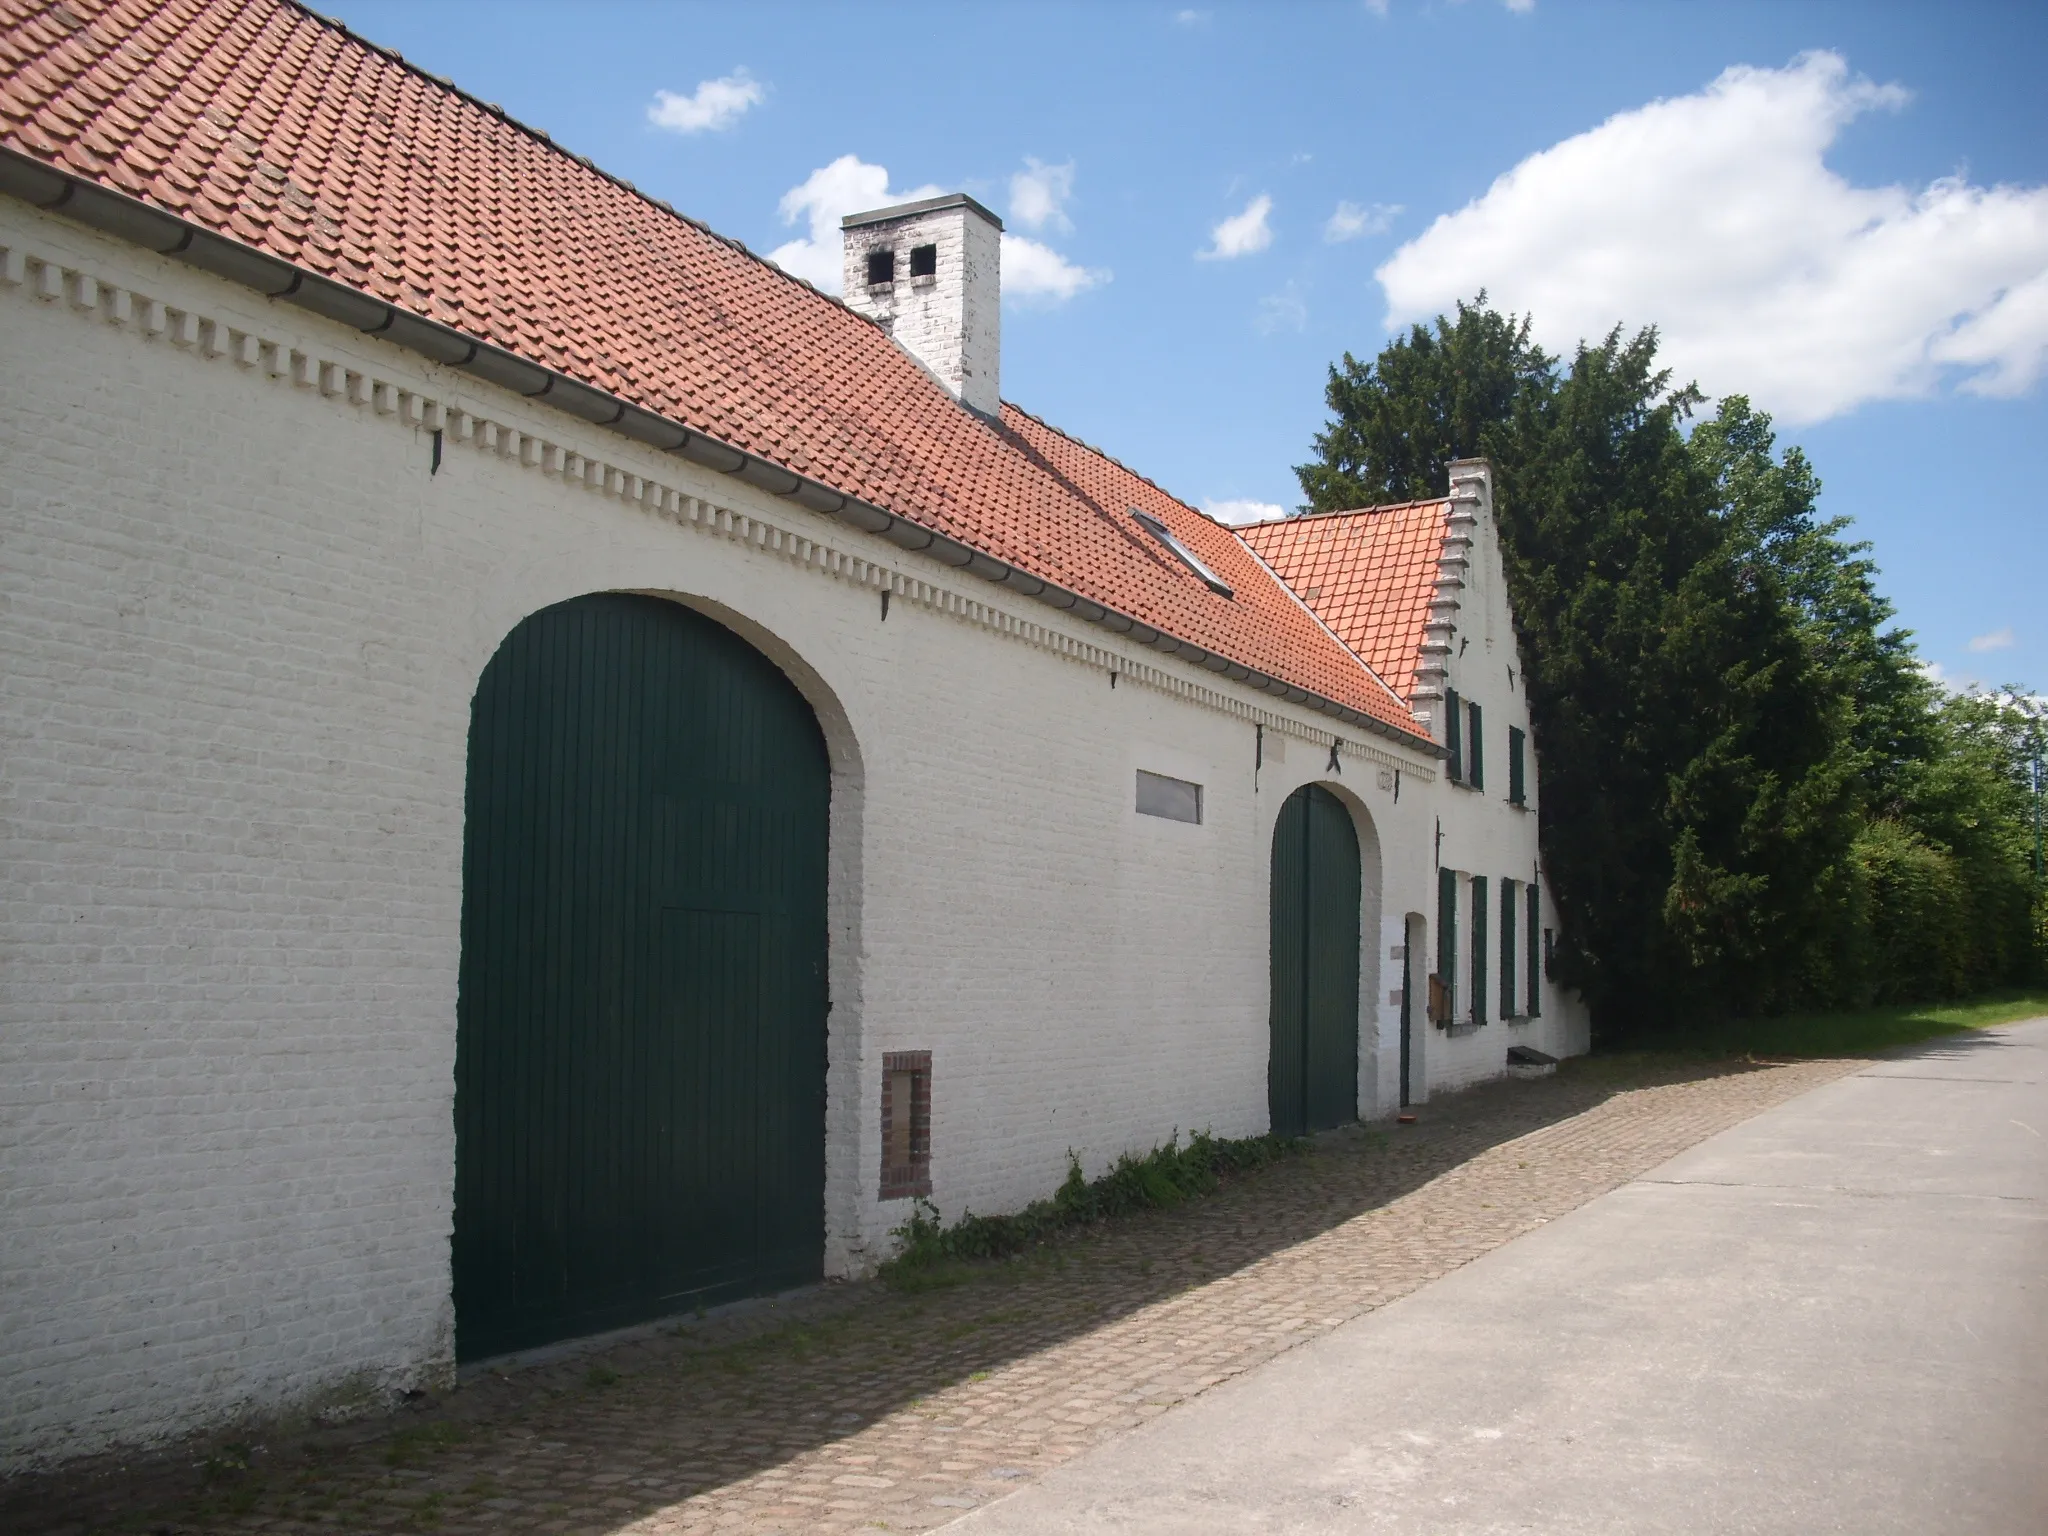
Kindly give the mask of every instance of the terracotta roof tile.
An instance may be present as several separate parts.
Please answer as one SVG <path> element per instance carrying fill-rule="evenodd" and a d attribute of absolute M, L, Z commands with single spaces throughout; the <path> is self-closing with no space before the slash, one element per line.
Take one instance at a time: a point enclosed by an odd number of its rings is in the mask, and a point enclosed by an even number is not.
<path fill-rule="evenodd" d="M 1335 633 L 1405 699 L 1412 699 L 1424 630 L 1435 589 L 1449 509 L 1448 501 L 1436 500 L 1274 520 L 1239 528 L 1240 535 Z"/>
<path fill-rule="evenodd" d="M 528 129 L 283 0 L 0 0 L 0 143 L 146 200 L 601 388 L 925 526 L 1188 642 L 1419 735 L 1415 719 L 1380 680 L 1309 618 L 1231 532 L 1127 469 L 1011 406 L 993 424 L 962 408 L 873 324 L 731 242 L 655 204 Z M 1129 517 L 1133 504 L 1160 518 L 1235 590 L 1231 599 L 1211 591 Z"/>

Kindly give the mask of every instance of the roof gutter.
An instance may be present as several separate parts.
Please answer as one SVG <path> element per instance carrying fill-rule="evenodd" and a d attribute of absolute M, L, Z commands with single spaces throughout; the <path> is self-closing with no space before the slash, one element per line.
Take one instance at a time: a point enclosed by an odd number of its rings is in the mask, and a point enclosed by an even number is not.
<path fill-rule="evenodd" d="M 597 426 L 744 481 L 761 490 L 867 531 L 1146 645 L 1429 756 L 1442 756 L 1445 750 L 1421 736 L 1182 640 L 923 526 L 561 373 L 403 309 L 9 147 L 0 145 L 0 192 L 273 298 L 286 301 Z"/>

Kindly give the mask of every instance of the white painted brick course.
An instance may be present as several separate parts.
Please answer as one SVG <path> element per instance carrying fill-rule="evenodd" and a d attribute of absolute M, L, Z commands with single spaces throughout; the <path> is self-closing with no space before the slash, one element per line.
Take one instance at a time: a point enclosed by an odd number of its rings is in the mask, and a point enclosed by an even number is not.
<path fill-rule="evenodd" d="M 1391 1106 L 1394 1039 L 1381 916 L 1432 910 L 1434 820 L 1444 795 L 1425 759 L 1347 738 L 1342 775 L 1327 774 L 1329 725 L 709 472 L 560 416 L 288 307 L 0 199 L 0 272 L 0 352 L 36 363 L 0 373 L 0 755 L 0 957 L 0 1466 L 47 1461 L 259 1413 L 361 1405 L 450 1372 L 451 1113 L 466 728 L 475 680 L 501 640 L 528 613 L 593 590 L 666 592 L 729 622 L 783 666 L 817 707 L 834 759 L 827 1202 L 828 1267 L 855 1273 L 881 1257 L 907 1206 L 877 1202 L 881 1053 L 934 1052 L 933 1183 L 944 1214 L 1011 1209 L 1055 1186 L 1071 1148 L 1091 1173 L 1178 1130 L 1246 1134 L 1266 1127 L 1268 849 L 1281 800 L 1301 783 L 1329 781 L 1352 804 L 1386 887 L 1362 928 L 1361 1106 Z M 1196 828 L 1134 814 L 1137 766 L 1202 781 L 1208 819 Z M 97 309 L 38 300 L 51 270 L 91 276 Z M 1381 786 L 1378 761 L 1403 766 L 1402 802 Z M 432 420 L 447 422 L 440 472 L 431 475 Z M 1447 1053 L 1443 1081 L 1480 1067 Z"/>

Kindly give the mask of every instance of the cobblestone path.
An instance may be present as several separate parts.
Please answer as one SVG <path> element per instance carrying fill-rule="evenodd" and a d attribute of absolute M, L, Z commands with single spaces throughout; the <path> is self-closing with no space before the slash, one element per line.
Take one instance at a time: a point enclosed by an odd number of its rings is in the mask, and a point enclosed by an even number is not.
<path fill-rule="evenodd" d="M 1623 1059 L 1571 1062 L 1553 1079 L 1489 1084 L 1424 1106 L 1417 1125 L 1346 1131 L 1321 1140 L 1312 1154 L 1233 1181 L 1213 1198 L 1119 1223 L 1019 1261 L 975 1268 L 962 1283 L 904 1296 L 871 1284 L 833 1285 L 768 1306 L 473 1382 L 406 1415 L 282 1446 L 193 1453 L 149 1472 L 75 1477 L 0 1497 L 0 1525 L 11 1530 L 585 1532 L 926 1531 L 1299 1342 L 1409 1292 L 1733 1124 L 1861 1065 L 1847 1060 L 1733 1068 Z"/>

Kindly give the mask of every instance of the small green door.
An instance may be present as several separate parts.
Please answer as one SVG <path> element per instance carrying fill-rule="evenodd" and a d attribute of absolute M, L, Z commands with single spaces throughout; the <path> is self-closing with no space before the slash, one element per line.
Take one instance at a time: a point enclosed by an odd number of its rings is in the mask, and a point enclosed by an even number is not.
<path fill-rule="evenodd" d="M 453 1260 L 458 1359 L 481 1358 L 821 1277 L 823 1249 L 826 885 L 829 767 L 811 708 L 776 666 L 724 627 L 671 601 L 609 593 L 562 603 L 522 622 L 487 666 L 474 699 L 469 748 L 455 1108 L 457 1165 Z"/>
<path fill-rule="evenodd" d="M 1288 1137 L 1331 1128 L 1356 1119 L 1357 1107 L 1361 863 L 1356 833 L 1343 803 L 1321 786 L 1304 786 L 1285 801 L 1276 826 L 1272 866 L 1269 1104 L 1272 1133 Z"/>

